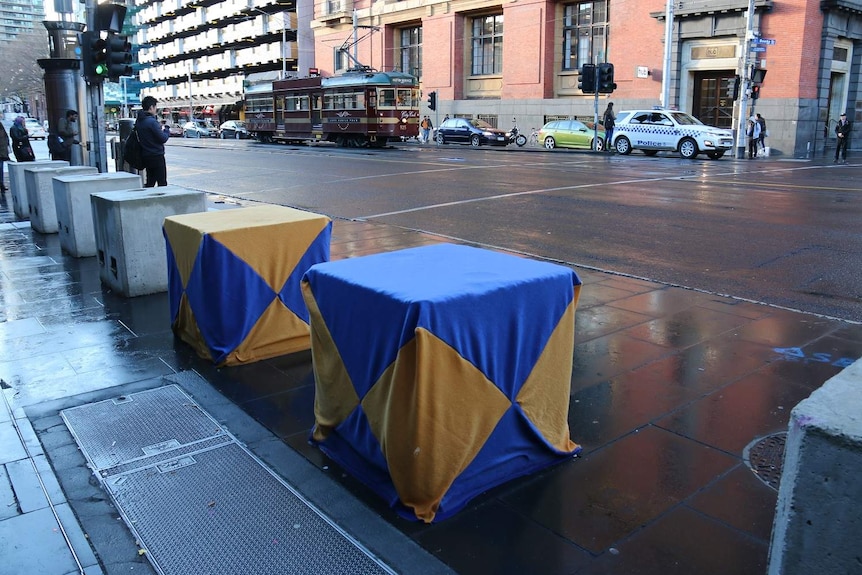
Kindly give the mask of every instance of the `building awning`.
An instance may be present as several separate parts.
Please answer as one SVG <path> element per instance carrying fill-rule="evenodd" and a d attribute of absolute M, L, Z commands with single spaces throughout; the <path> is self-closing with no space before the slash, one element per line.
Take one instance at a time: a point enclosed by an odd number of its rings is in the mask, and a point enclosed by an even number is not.
<path fill-rule="evenodd" d="M 159 100 L 159 107 L 189 107 L 190 103 L 193 107 L 208 106 L 214 106 L 233 105 L 242 100 L 242 96 L 236 95 L 224 95 L 218 96 L 197 97 L 195 95 L 190 102 L 188 97 L 182 98 L 164 98 Z"/>

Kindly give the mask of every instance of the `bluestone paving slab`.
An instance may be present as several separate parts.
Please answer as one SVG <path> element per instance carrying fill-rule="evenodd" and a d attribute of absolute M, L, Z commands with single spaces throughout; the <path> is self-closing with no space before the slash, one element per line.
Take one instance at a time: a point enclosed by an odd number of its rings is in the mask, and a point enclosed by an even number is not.
<path fill-rule="evenodd" d="M 11 421 L 0 422 L 0 464 L 4 464 L 26 458 L 27 455 L 15 429 Z"/>
<path fill-rule="evenodd" d="M 40 455 L 29 459 L 24 459 L 6 464 L 6 468 L 19 504 L 21 511 L 25 513 L 48 507 L 49 502 L 45 495 L 46 491 L 51 502 L 56 505 L 65 501 L 65 495 L 60 487 L 54 474 L 44 455 Z"/>

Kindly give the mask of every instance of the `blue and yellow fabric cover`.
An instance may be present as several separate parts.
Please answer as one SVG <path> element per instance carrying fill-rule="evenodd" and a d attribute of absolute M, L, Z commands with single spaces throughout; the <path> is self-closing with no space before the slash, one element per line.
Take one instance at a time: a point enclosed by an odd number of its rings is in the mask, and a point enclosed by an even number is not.
<path fill-rule="evenodd" d="M 308 312 L 301 295 L 300 284 L 303 274 L 314 264 L 328 261 L 330 252 L 331 220 L 325 216 L 279 206 L 268 205 L 171 216 L 164 220 L 163 231 L 166 240 L 170 309 L 173 330 L 201 356 L 220 366 L 248 363 L 309 348 Z"/>
<path fill-rule="evenodd" d="M 573 359 L 575 311 L 581 282 L 571 268 L 465 246 L 442 244 L 314 265 L 306 273 L 301 289 L 309 309 L 316 390 L 313 439 L 325 453 L 388 501 L 404 517 L 430 522 L 452 516 L 479 492 L 565 459 L 581 449 L 570 440 L 567 418 Z"/>

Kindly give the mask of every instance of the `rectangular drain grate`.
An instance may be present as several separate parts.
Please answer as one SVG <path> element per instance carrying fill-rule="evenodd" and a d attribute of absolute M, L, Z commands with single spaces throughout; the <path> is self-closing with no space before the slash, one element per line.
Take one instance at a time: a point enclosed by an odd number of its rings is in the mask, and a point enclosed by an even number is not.
<path fill-rule="evenodd" d="M 231 436 L 175 384 L 122 397 L 120 401 L 110 400 L 64 410 L 61 415 L 158 573 L 165 575 L 207 574 L 270 575 L 274 573 L 342 575 L 393 574 L 391 570 L 329 520 Z"/>
<path fill-rule="evenodd" d="M 175 384 L 159 388 L 64 410 L 60 413 L 95 470 L 99 472 L 107 468 L 131 462 L 158 453 L 168 453 L 173 449 L 217 437 L 226 442 L 230 440 L 218 423 L 207 414 Z"/>

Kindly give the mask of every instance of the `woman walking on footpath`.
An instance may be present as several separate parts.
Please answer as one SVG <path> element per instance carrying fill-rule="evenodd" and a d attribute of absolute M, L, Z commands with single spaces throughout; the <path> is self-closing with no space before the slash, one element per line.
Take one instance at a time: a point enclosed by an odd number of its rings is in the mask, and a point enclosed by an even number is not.
<path fill-rule="evenodd" d="M 146 178 L 145 187 L 166 186 L 167 180 L 164 143 L 170 138 L 169 126 L 165 125 L 161 126 L 155 116 L 157 109 L 157 100 L 151 96 L 146 96 L 142 102 L 142 110 L 138 112 L 135 127 L 142 151 L 143 164 L 146 171 Z"/>
<path fill-rule="evenodd" d="M 25 120 L 23 116 L 17 116 L 9 133 L 12 140 L 12 146 L 13 152 L 17 161 L 22 162 L 34 161 L 35 157 L 29 139 L 29 133 L 25 125 Z"/>

